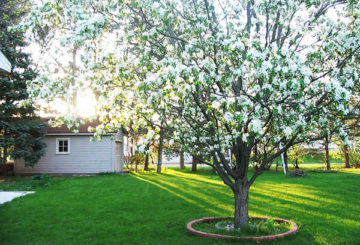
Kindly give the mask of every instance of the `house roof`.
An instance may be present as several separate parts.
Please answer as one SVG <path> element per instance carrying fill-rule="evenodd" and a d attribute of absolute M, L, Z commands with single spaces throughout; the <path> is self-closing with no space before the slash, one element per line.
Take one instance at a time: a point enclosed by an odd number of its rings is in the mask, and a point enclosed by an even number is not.
<path fill-rule="evenodd" d="M 74 132 L 69 129 L 67 125 L 63 124 L 63 125 L 57 127 L 51 126 L 47 122 L 51 119 L 49 118 L 42 118 L 42 122 L 43 121 L 47 124 L 46 129 L 46 134 L 49 135 L 58 135 L 71 134 L 75 134 Z M 92 134 L 94 133 L 89 131 L 89 127 L 95 128 L 96 126 L 100 125 L 100 122 L 98 121 L 94 121 L 96 122 L 87 122 L 84 124 L 80 125 L 80 127 L 75 129 L 79 130 L 77 134 Z"/>
<path fill-rule="evenodd" d="M 80 127 L 74 129 L 78 130 L 76 133 L 70 130 L 67 125 L 63 124 L 62 125 L 57 127 L 51 126 L 50 126 L 48 122 L 55 119 L 56 118 L 41 118 L 42 121 L 47 124 L 46 129 L 46 135 L 92 135 L 95 133 L 89 131 L 89 128 L 95 128 L 100 125 L 101 125 L 101 121 L 97 120 L 93 122 L 85 122 L 85 124 L 80 124 Z M 127 131 L 122 128 L 119 128 L 119 130 L 115 130 L 112 132 L 108 132 L 104 134 L 107 135 L 116 135 L 116 137 L 120 137 L 120 139 L 123 135 L 127 135 Z M 82 120 L 79 117 L 78 121 Z"/>
<path fill-rule="evenodd" d="M 67 125 L 62 125 L 59 127 L 52 127 L 48 125 L 47 124 L 46 130 L 47 134 L 54 134 L 65 133 L 74 134 L 74 132 L 73 132 L 69 129 Z M 97 122 L 93 123 L 88 123 L 81 125 L 78 129 L 78 133 L 93 133 L 88 130 L 89 127 L 95 127 L 99 125 L 99 123 Z"/>
<path fill-rule="evenodd" d="M 10 73 L 11 71 L 11 64 L 2 52 L 0 50 L 0 69 Z"/>

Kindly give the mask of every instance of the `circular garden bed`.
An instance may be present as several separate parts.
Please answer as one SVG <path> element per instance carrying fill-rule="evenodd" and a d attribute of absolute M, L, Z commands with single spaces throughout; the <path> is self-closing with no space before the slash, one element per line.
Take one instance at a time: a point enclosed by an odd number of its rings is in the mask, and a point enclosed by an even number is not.
<path fill-rule="evenodd" d="M 234 228 L 233 221 L 233 217 L 206 217 L 201 219 L 193 220 L 187 224 L 187 229 L 194 234 L 205 237 L 212 238 L 228 239 L 239 240 L 252 240 L 254 241 L 271 240 L 287 236 L 296 232 L 298 228 L 297 224 L 292 221 L 283 219 L 276 218 L 258 217 L 249 217 L 249 225 L 241 228 Z"/>

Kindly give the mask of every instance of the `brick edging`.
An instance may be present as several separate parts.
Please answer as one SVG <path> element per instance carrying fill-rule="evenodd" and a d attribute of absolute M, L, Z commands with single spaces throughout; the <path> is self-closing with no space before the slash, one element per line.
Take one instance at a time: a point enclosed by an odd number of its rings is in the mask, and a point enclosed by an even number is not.
<path fill-rule="evenodd" d="M 205 217 L 203 218 L 191 221 L 187 224 L 187 230 L 188 230 L 194 234 L 204 237 L 211 238 L 229 239 L 238 240 L 250 240 L 255 241 L 272 240 L 284 237 L 294 233 L 298 230 L 298 227 L 296 223 L 292 221 L 284 219 L 277 218 L 273 218 L 274 221 L 281 223 L 285 222 L 291 224 L 292 226 L 290 230 L 286 232 L 274 235 L 260 236 L 256 237 L 244 236 L 233 236 L 216 234 L 212 233 L 208 233 L 199 231 L 192 228 L 192 225 L 196 223 L 201 222 L 212 220 L 219 220 L 227 218 L 234 218 L 232 217 Z M 250 217 L 248 218 L 256 219 L 260 219 L 265 220 L 270 219 L 267 217 Z"/>

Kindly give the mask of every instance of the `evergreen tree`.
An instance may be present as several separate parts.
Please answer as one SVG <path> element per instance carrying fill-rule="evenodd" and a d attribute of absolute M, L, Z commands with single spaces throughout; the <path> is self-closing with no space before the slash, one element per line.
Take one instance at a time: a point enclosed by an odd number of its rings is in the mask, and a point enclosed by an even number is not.
<path fill-rule="evenodd" d="M 29 99 L 29 95 L 27 91 L 27 82 L 31 81 L 35 78 L 37 74 L 31 67 L 31 62 L 28 54 L 24 53 L 22 49 L 26 46 L 22 33 L 17 31 L 11 31 L 9 26 L 17 22 L 24 12 L 24 5 L 20 5 L 24 1 L 2 1 L 0 4 L 0 49 L 8 59 L 12 65 L 11 72 L 7 73 L 3 71 L 0 72 L 0 145 L 1 153 L 0 164 L 5 164 L 9 156 L 14 159 L 20 158 L 24 159 L 26 166 L 34 166 L 45 152 L 45 145 L 44 141 L 45 129 L 45 125 L 35 114 L 35 108 Z"/>

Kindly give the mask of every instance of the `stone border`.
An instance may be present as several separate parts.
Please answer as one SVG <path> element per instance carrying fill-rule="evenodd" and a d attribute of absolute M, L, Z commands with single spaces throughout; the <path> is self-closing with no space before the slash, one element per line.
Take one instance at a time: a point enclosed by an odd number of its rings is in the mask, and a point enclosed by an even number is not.
<path fill-rule="evenodd" d="M 188 230 L 194 234 L 197 235 L 204 237 L 211 238 L 229 239 L 238 240 L 250 240 L 255 241 L 272 240 L 284 237 L 294 233 L 298 230 L 298 227 L 296 223 L 292 221 L 284 219 L 277 218 L 273 218 L 274 221 L 281 223 L 285 222 L 291 224 L 292 226 L 290 230 L 286 232 L 274 235 L 260 236 L 259 237 L 241 236 L 219 235 L 221 234 L 208 233 L 196 230 L 191 226 L 194 224 L 200 222 L 204 222 L 212 220 L 219 220 L 227 218 L 234 218 L 232 217 L 205 217 L 203 218 L 191 221 L 187 224 L 187 230 Z M 260 219 L 265 220 L 270 219 L 267 217 L 250 217 L 248 218 L 256 219 Z"/>

